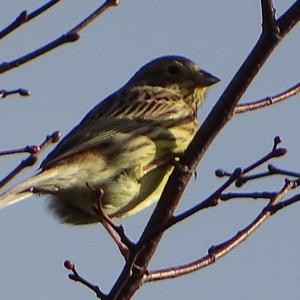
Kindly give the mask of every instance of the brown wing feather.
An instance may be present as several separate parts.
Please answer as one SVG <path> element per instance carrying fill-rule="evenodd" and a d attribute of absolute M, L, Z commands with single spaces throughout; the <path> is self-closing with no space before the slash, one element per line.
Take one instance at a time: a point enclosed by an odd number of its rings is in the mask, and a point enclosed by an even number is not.
<path fill-rule="evenodd" d="M 117 142 L 117 144 L 128 142 L 128 138 L 133 139 L 139 135 L 147 136 L 152 140 L 162 140 L 166 143 L 166 147 L 172 148 L 175 141 L 175 138 L 168 129 L 191 115 L 193 112 L 186 111 L 191 114 L 182 117 L 182 111 L 188 108 L 187 104 L 175 93 L 171 89 L 169 92 L 164 89 L 148 87 L 142 89 L 134 88 L 124 93 L 120 92 L 112 95 L 96 106 L 57 146 L 46 158 L 42 163 L 41 168 L 45 169 L 71 156 L 88 150 L 97 148 L 105 153 L 105 149 L 109 149 L 112 144 Z M 107 155 L 114 155 L 108 151 Z M 170 145 L 167 144 L 170 140 Z"/>

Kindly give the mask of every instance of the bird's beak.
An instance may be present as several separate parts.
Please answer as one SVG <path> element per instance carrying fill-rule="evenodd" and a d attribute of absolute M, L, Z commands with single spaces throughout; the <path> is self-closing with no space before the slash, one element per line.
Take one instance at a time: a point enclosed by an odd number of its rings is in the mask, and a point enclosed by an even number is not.
<path fill-rule="evenodd" d="M 199 70 L 201 71 L 197 72 L 197 76 L 196 77 L 197 85 L 203 87 L 207 87 L 212 85 L 220 81 L 220 79 L 209 73 L 203 70 Z"/>

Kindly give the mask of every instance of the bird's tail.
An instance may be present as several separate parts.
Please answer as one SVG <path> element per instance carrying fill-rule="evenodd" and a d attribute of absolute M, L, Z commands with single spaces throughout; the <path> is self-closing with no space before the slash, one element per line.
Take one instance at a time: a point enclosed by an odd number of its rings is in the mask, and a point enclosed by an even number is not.
<path fill-rule="evenodd" d="M 9 189 L 5 192 L 0 195 L 0 209 L 11 205 L 26 199 L 32 196 L 33 194 L 38 193 L 42 194 L 43 186 L 44 186 L 49 184 L 49 180 L 57 175 L 52 169 L 48 171 L 44 171 L 33 176 L 16 185 Z M 50 189 L 47 193 L 51 193 Z"/>

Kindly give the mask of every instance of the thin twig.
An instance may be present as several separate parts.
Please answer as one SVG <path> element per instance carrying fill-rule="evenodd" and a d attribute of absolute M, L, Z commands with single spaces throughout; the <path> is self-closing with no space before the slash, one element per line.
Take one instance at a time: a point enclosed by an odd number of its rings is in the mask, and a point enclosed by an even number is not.
<path fill-rule="evenodd" d="M 299 194 L 280 202 L 270 207 L 270 210 L 271 214 L 275 214 L 278 211 L 282 209 L 287 207 L 288 206 L 300 201 L 300 194 Z"/>
<path fill-rule="evenodd" d="M 211 195 L 209 197 L 198 204 L 182 213 L 171 218 L 165 223 L 158 226 L 151 231 L 149 235 L 145 236 L 143 240 L 140 240 L 136 246 L 137 248 L 141 245 L 147 242 L 176 224 L 186 219 L 196 213 L 204 209 L 218 205 L 218 203 L 220 196 L 223 192 L 226 189 L 242 175 L 242 170 L 238 167 L 221 187 L 220 187 Z"/>
<path fill-rule="evenodd" d="M 26 97 L 31 95 L 30 91 L 26 89 L 22 88 L 18 88 L 20 89 L 8 90 L 0 90 L 0 100 L 2 97 L 2 99 L 10 95 L 19 94 L 21 96 Z"/>
<path fill-rule="evenodd" d="M 33 19 L 47 10 L 62 0 L 51 0 L 49 1 L 34 11 L 29 14 L 28 15 L 27 22 Z"/>
<path fill-rule="evenodd" d="M 16 154 L 27 153 L 32 154 L 36 154 L 40 151 L 40 147 L 36 145 L 29 145 L 22 148 L 14 149 L 10 150 L 0 151 L 0 156 L 11 155 Z"/>
<path fill-rule="evenodd" d="M 152 230 L 149 235 L 144 237 L 144 240 L 140 240 L 137 246 L 138 248 L 141 243 L 145 243 L 165 231 L 169 228 L 193 215 L 194 214 L 204 209 L 215 206 L 217 205 L 219 200 L 225 201 L 230 199 L 225 199 L 226 195 L 230 195 L 222 193 L 235 181 L 237 186 L 240 186 L 246 182 L 251 176 L 243 176 L 253 170 L 267 161 L 271 159 L 276 158 L 286 153 L 286 149 L 282 148 L 277 148 L 281 141 L 280 137 L 276 136 L 273 140 L 273 145 L 271 151 L 261 158 L 247 167 L 243 169 L 239 168 L 235 169 L 232 174 L 219 169 L 216 173 L 218 177 L 229 176 L 226 182 L 211 195 L 200 203 L 191 208 L 184 212 L 176 216 L 172 216 L 168 221 L 163 224 L 161 224 Z M 270 199 L 270 194 L 266 197 L 265 193 L 264 198 Z M 261 177 L 267 176 L 264 172 Z M 255 176 L 259 178 L 258 174 L 252 176 Z M 268 176 L 271 175 L 267 172 Z M 238 196 L 234 197 L 238 199 Z"/>
<path fill-rule="evenodd" d="M 287 152 L 288 151 L 284 148 L 278 148 L 278 146 L 281 142 L 282 141 L 280 137 L 278 136 L 276 136 L 273 141 L 273 147 L 271 151 L 263 157 L 256 162 L 249 166 L 243 170 L 243 174 L 249 173 L 251 171 L 260 166 L 271 159 L 280 157 L 286 154 Z"/>
<path fill-rule="evenodd" d="M 60 131 L 56 131 L 51 134 L 46 136 L 45 140 L 39 145 L 40 150 L 43 151 L 47 146 L 51 144 L 56 143 L 60 140 L 61 136 L 61 132 Z"/>
<path fill-rule="evenodd" d="M 16 176 L 23 170 L 28 167 L 29 167 L 33 166 L 36 162 L 37 161 L 37 157 L 34 155 L 30 155 L 30 156 L 20 162 L 21 163 L 4 178 L 0 181 L 0 189 Z"/>
<path fill-rule="evenodd" d="M 256 179 L 276 174 L 274 173 L 271 174 L 270 170 L 260 173 L 252 175 L 245 176 L 245 173 L 246 174 L 267 162 L 268 161 L 272 159 L 280 157 L 286 154 L 287 150 L 284 148 L 278 148 L 278 146 L 281 142 L 281 138 L 278 136 L 276 136 L 273 141 L 273 145 L 272 150 L 263 157 L 244 169 L 243 170 L 243 175 L 239 177 L 236 181 L 236 187 L 240 187 L 246 183 L 247 181 Z M 231 173 L 228 172 L 221 169 L 217 169 L 215 173 L 217 177 L 231 176 Z"/>
<path fill-rule="evenodd" d="M 19 58 L 9 62 L 5 62 L 0 65 L 0 74 L 17 67 L 42 55 L 64 44 L 73 42 L 77 41 L 80 37 L 79 33 L 82 29 L 93 21 L 97 17 L 109 8 L 118 5 L 119 2 L 116 0 L 108 0 L 81 22 L 75 26 L 70 30 L 56 39 L 41 47 Z"/>
<path fill-rule="evenodd" d="M 271 96 L 255 101 L 247 103 L 239 104 L 235 109 L 235 113 L 242 113 L 262 108 L 279 102 L 287 99 L 295 95 L 300 92 L 300 82 L 286 90 L 278 94 Z"/>
<path fill-rule="evenodd" d="M 252 180 L 256 180 L 261 178 L 268 177 L 275 175 L 283 175 L 291 177 L 296 177 L 296 178 L 300 177 L 300 173 L 288 170 L 286 170 L 278 168 L 271 164 L 267 165 L 268 171 L 263 172 L 251 175 L 243 176 L 240 177 L 236 182 L 236 186 L 239 187 Z M 227 176 L 230 176 L 230 173 L 225 172 L 227 173 Z"/>
<path fill-rule="evenodd" d="M 28 16 L 26 11 L 22 11 L 16 19 L 10 24 L 2 30 L 0 32 L 0 39 L 4 38 L 6 36 L 17 28 L 21 26 L 26 20 Z"/>
<path fill-rule="evenodd" d="M 220 196 L 220 200 L 223 201 L 227 201 L 233 199 L 239 198 L 240 199 L 244 198 L 259 199 L 270 199 L 272 198 L 277 194 L 273 192 L 255 192 L 251 193 L 251 192 L 248 193 L 244 192 L 241 193 L 222 193 Z"/>
<path fill-rule="evenodd" d="M 17 67 L 31 60 L 35 59 L 35 58 L 52 50 L 55 48 L 67 43 L 75 42 L 79 39 L 79 35 L 76 33 L 69 33 L 63 35 L 42 47 L 19 58 L 9 62 L 5 62 L 0 65 L 0 74 Z"/>
<path fill-rule="evenodd" d="M 64 263 L 65 268 L 72 272 L 72 273 L 67 276 L 72 280 L 76 282 L 79 282 L 93 291 L 94 291 L 97 297 L 103 300 L 107 299 L 107 296 L 102 292 L 98 286 L 91 283 L 80 275 L 77 271 L 75 265 L 75 264 L 68 260 L 67 259 Z"/>
<path fill-rule="evenodd" d="M 28 14 L 26 10 L 22 11 L 16 19 L 10 24 L 7 27 L 0 31 L 0 39 L 4 38 L 6 36 L 18 28 L 25 23 L 26 23 L 39 15 L 48 9 L 56 4 L 62 0 L 51 0 L 34 11 L 32 13 Z"/>
<path fill-rule="evenodd" d="M 271 198 L 267 206 L 264 207 L 260 213 L 250 224 L 240 231 L 230 239 L 218 245 L 210 247 L 207 255 L 193 262 L 179 266 L 153 271 L 145 274 L 143 278 L 143 283 L 148 282 L 173 278 L 181 276 L 196 271 L 205 267 L 213 263 L 218 259 L 224 256 L 244 241 L 269 217 L 278 211 L 282 208 L 279 203 L 277 207 L 276 202 L 280 201 L 287 192 L 292 189 L 299 185 L 299 181 L 286 181 L 282 189 Z M 286 206 L 300 200 L 299 194 L 298 197 L 291 200 L 287 203 L 285 203 L 285 207 Z"/>
<path fill-rule="evenodd" d="M 259 199 L 271 199 L 275 197 L 276 196 L 276 192 L 247 192 L 249 193 L 243 192 L 245 193 L 222 193 L 220 197 L 220 200 L 225 201 L 238 198 L 240 199 L 244 198 Z M 286 201 L 282 201 L 275 205 L 281 206 L 277 210 L 289 205 L 297 201 L 298 200 L 284 200 Z M 298 173 L 298 178 L 292 181 L 293 185 L 295 185 L 291 188 L 294 188 L 298 186 L 300 181 L 300 177 Z M 287 204 L 284 203 L 289 203 Z M 275 210 L 277 209 L 272 209 Z"/>
<path fill-rule="evenodd" d="M 278 168 L 271 164 L 268 165 L 268 169 L 270 173 L 271 174 L 275 174 L 288 176 L 295 177 L 300 177 L 300 173 L 295 172 L 291 171 Z"/>
<path fill-rule="evenodd" d="M 38 146 L 27 146 L 23 148 L 19 149 L 4 151 L 1 152 L 0 155 L 7 155 L 26 152 L 31 154 L 26 158 L 27 159 L 22 160 L 18 166 L 8 174 L 5 178 L 0 181 L 0 188 L 1 188 L 27 167 L 33 166 L 36 163 L 37 159 L 37 155 L 46 148 L 49 144 L 58 142 L 59 138 L 60 140 L 61 133 L 57 131 L 56 131 L 50 135 L 47 135 L 46 139 Z"/>
<path fill-rule="evenodd" d="M 106 0 L 104 4 L 102 5 L 87 17 L 82 21 L 71 29 L 69 32 L 77 32 L 77 33 L 82 30 L 82 29 L 88 25 L 101 14 L 111 7 L 116 6 L 119 4 L 119 0 Z"/>
<path fill-rule="evenodd" d="M 125 260 L 128 260 L 130 255 L 130 250 L 132 250 L 135 246 L 135 244 L 130 241 L 130 240 L 125 233 L 124 228 L 122 225 L 118 226 L 114 223 L 112 219 L 107 215 L 105 213 L 103 210 L 101 201 L 103 200 L 104 193 L 103 189 L 94 189 L 88 185 L 89 188 L 94 192 L 96 199 L 96 206 L 94 207 L 94 211 L 99 220 L 99 221 L 113 240 L 114 241 Z M 116 235 L 116 234 L 120 237 L 120 241 Z"/>

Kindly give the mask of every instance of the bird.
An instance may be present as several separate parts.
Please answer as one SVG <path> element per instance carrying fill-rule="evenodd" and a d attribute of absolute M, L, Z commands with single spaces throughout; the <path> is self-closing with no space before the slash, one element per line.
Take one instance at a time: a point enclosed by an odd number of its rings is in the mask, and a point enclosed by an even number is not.
<path fill-rule="evenodd" d="M 80 225 L 96 223 L 99 219 L 95 212 L 96 199 L 95 190 L 102 190 L 101 207 L 105 215 L 112 219 L 120 219 L 135 214 L 158 200 L 175 165 L 174 160 L 182 155 L 195 135 L 198 124 L 197 111 L 205 96 L 207 88 L 219 81 L 217 77 L 203 70 L 196 63 L 183 56 L 169 55 L 154 59 L 140 68 L 124 86 L 99 103 L 65 136 L 42 162 L 39 170 L 35 175 L 12 187 L 0 195 L 0 209 L 35 195 L 50 195 L 49 208 L 61 223 Z"/>

